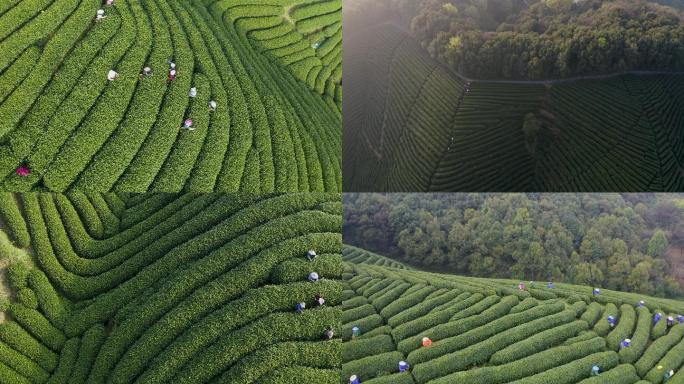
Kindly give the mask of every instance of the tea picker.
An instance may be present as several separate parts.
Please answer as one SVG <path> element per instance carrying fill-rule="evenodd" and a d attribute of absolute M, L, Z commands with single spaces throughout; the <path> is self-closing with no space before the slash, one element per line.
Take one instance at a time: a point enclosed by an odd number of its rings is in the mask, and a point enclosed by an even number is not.
<path fill-rule="evenodd" d="M 631 339 L 624 339 L 620 344 L 620 349 L 630 347 L 631 345 Z"/>
<path fill-rule="evenodd" d="M 192 131 L 196 129 L 192 127 L 193 123 L 194 122 L 190 119 L 186 119 L 183 124 L 181 128 L 184 129 L 191 131 Z"/>
<path fill-rule="evenodd" d="M 409 369 L 409 365 L 408 363 L 404 361 L 400 361 L 398 365 L 399 369 L 399 372 L 407 372 Z"/>
<path fill-rule="evenodd" d="M 317 255 L 315 251 L 313 250 L 308 250 L 306 254 L 306 257 L 308 261 L 313 261 L 316 257 Z"/>
<path fill-rule="evenodd" d="M 352 329 L 352 338 L 355 338 L 360 336 L 361 335 L 361 331 L 359 327 L 358 326 L 354 326 Z"/>
<path fill-rule="evenodd" d="M 295 304 L 295 312 L 300 313 L 302 313 L 306 306 L 307 305 L 303 302 Z"/>
<path fill-rule="evenodd" d="M 360 382 L 357 376 L 358 375 L 352 375 L 349 379 L 348 384 L 360 384 Z"/>
<path fill-rule="evenodd" d="M 614 316 L 610 315 L 607 318 L 607 320 L 611 328 L 615 327 L 616 321 Z"/>
<path fill-rule="evenodd" d="M 315 272 L 311 272 L 308 276 L 308 280 L 311 282 L 315 282 L 319 280 L 319 275 Z"/>
<path fill-rule="evenodd" d="M 594 365 L 591 370 L 591 376 L 599 376 L 600 372 L 600 370 L 599 366 L 595 365 Z"/>
<path fill-rule="evenodd" d="M 653 325 L 656 325 L 661 318 L 662 316 L 663 315 L 659 312 L 655 314 L 653 318 Z"/>

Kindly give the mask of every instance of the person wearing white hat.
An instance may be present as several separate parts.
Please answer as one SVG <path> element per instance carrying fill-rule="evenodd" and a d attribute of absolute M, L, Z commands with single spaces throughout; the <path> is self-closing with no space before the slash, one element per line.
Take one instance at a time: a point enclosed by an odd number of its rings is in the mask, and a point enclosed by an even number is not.
<path fill-rule="evenodd" d="M 197 96 L 197 89 L 194 87 L 192 87 L 189 92 L 189 97 L 194 98 Z"/>
<path fill-rule="evenodd" d="M 212 99 L 209 103 L 209 110 L 213 112 L 214 111 L 216 111 L 217 106 L 217 102 L 213 100 Z"/>
<path fill-rule="evenodd" d="M 113 70 L 109 70 L 107 77 L 108 81 L 113 81 L 119 77 L 119 74 L 115 71 L 112 69 Z"/>
<path fill-rule="evenodd" d="M 106 12 L 102 9 L 99 9 L 98 11 L 97 9 L 95 21 L 100 21 L 106 18 L 105 13 Z"/>
<path fill-rule="evenodd" d="M 315 272 L 311 272 L 308 276 L 308 280 L 311 282 L 315 282 L 319 280 L 319 275 Z"/>

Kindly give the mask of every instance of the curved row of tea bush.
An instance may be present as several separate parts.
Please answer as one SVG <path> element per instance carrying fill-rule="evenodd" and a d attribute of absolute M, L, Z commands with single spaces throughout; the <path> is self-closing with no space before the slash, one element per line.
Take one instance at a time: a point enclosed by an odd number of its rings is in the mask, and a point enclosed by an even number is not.
<path fill-rule="evenodd" d="M 684 303 L 648 297 L 639 297 L 647 304 L 641 307 L 632 295 L 607 291 L 595 296 L 591 295 L 592 288 L 556 283 L 554 287 L 517 289 L 517 281 L 473 278 L 416 271 L 384 257 L 362 249 L 345 245 L 342 252 L 345 262 L 342 298 L 343 384 L 352 375 L 357 375 L 362 383 L 579 383 L 635 383 L 641 379 L 649 383 L 661 383 L 667 371 L 681 372 L 684 368 L 681 351 L 684 346 L 684 323 L 666 324 L 666 315 L 676 316 L 677 311 L 665 312 L 659 309 L 663 304 L 682 311 Z M 409 363 L 409 370 L 402 374 L 399 369 L 400 360 Z M 595 378 L 591 376 L 593 366 L 598 366 L 600 373 Z M 657 312 L 668 313 L 656 322 L 653 317 Z M 615 317 L 615 326 L 608 323 L 608 316 Z M 620 346 L 627 339 L 631 340 L 629 346 Z"/>
<path fill-rule="evenodd" d="M 293 191 L 341 191 L 341 101 L 336 97 L 341 86 L 341 23 L 321 16 L 341 17 L 341 1 L 330 0 L 337 10 L 303 7 L 295 14 L 315 30 L 300 38 L 318 61 L 319 76 L 313 76 L 313 88 L 292 70 L 296 65 L 282 63 L 256 45 L 246 29 L 232 22 L 221 1 L 117 1 L 111 6 L 103 6 L 99 0 L 22 1 L 1 15 L 4 37 L 0 42 L 4 54 L 0 62 L 0 177 L 1 189 L 14 191 L 43 190 L 62 191 L 77 190 L 141 192 L 216 191 L 284 192 Z M 324 42 L 315 52 L 305 40 L 315 35 Z M 176 63 L 177 79 L 168 82 L 169 59 Z M 300 2 L 275 2 L 283 13 Z M 180 129 L 185 119 L 193 119 L 193 131 Z M 21 166 L 28 166 L 30 174 L 22 177 L 14 172 Z M 94 23 L 97 9 L 103 7 L 106 18 Z M 115 81 L 107 81 L 107 72 L 114 69 L 120 76 Z M 269 4 L 251 6 L 257 13 L 273 8 Z M 149 66 L 153 72 L 151 76 L 141 76 L 142 69 Z M 211 113 L 208 101 L 215 100 L 218 108 Z M 197 89 L 196 99 L 188 96 L 191 86 Z"/>
<path fill-rule="evenodd" d="M 553 83 L 477 81 L 468 81 L 432 60 L 426 50 L 406 32 L 391 24 L 380 24 L 350 34 L 346 55 L 347 79 L 351 79 L 347 88 L 343 142 L 345 191 L 423 192 L 428 191 L 522 191 L 597 192 L 621 190 L 674 192 L 684 188 L 684 176 L 681 171 L 684 160 L 684 77 L 681 73 L 663 74 L 630 74 L 598 79 L 585 79 Z"/>
<path fill-rule="evenodd" d="M 7 310 L 9 317 L 0 324 L 0 382 L 68 383 L 133 383 L 280 382 L 283 376 L 273 375 L 274 369 L 285 367 L 291 375 L 318 378 L 314 382 L 333 383 L 339 379 L 341 359 L 342 295 L 341 222 L 340 195 L 332 194 L 253 195 L 249 194 L 113 195 L 74 192 L 67 195 L 43 194 L 3 194 L 2 222 L 26 223 L 29 252 L 9 258 L 3 253 L 0 259 L 9 261 L 8 275 L 14 295 Z M 318 253 L 316 260 L 308 261 L 305 256 L 310 248 Z M 307 303 L 303 313 L 295 312 L 295 303 Z M 307 281 L 310 272 L 318 272 L 319 281 Z M 331 342 L 324 339 L 326 328 L 334 331 Z M 315 304 L 317 294 L 326 299 L 323 307 Z M 7 240 L 3 246 L 18 247 Z"/>

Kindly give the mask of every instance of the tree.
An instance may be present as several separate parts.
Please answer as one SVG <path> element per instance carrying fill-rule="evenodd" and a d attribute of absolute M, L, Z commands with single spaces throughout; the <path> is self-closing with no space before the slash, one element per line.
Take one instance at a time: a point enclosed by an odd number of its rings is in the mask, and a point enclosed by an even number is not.
<path fill-rule="evenodd" d="M 652 257 L 663 257 L 666 252 L 668 247 L 668 243 L 667 238 L 664 231 L 660 230 L 656 230 L 651 238 L 648 243 L 648 255 Z"/>

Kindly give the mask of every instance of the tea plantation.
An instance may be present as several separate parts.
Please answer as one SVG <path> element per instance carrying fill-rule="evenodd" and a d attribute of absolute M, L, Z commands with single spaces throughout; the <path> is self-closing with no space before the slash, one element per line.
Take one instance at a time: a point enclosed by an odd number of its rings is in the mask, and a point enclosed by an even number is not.
<path fill-rule="evenodd" d="M 315 383 L 338 383 L 342 343 L 338 335 L 341 325 L 341 196 L 333 194 L 300 194 L 261 196 L 241 194 L 80 194 L 61 195 L 28 193 L 19 195 L 0 195 L 0 266 L 0 289 L 1 312 L 0 323 L 0 383 L 34 383 L 290 383 L 294 379 Z M 307 258 L 309 249 L 318 253 L 311 261 Z M 302 311 L 295 311 L 298 303 L 306 304 Z M 318 273 L 318 279 L 309 279 L 312 272 Z"/>
<path fill-rule="evenodd" d="M 55 191 L 78 190 L 138 192 L 217 191 L 284 192 L 288 191 L 341 191 L 341 0 L 194 0 L 114 0 L 110 6 L 100 0 L 8 0 L 0 3 L 0 168 L 0 189 L 12 191 L 45 190 Z"/>
<path fill-rule="evenodd" d="M 596 383 L 609 384 L 684 383 L 684 319 L 676 316 L 684 313 L 684 302 L 602 290 L 594 295 L 593 288 L 556 283 L 549 287 L 547 282 L 526 283 L 522 290 L 516 281 L 473 278 L 417 271 L 369 252 L 345 246 L 343 256 L 345 261 L 342 324 L 343 350 L 342 383 L 354 375 L 363 384 L 394 383 L 526 383 Z M 400 361 L 408 362 L 408 370 L 400 372 Z M 608 320 L 608 315 L 615 319 L 613 327 Z M 629 339 L 629 346 L 621 347 L 625 339 Z M 592 376 L 594 366 L 599 376 Z M 671 369 L 675 375 L 666 378 Z M 668 324 L 668 316 L 672 316 L 672 323 Z"/>
<path fill-rule="evenodd" d="M 347 78 L 352 80 L 346 91 L 343 146 L 345 191 L 588 191 L 678 191 L 684 189 L 684 74 L 623 75 L 604 78 L 554 82 L 505 82 L 467 81 L 436 62 L 409 34 L 390 24 L 384 24 L 350 35 L 345 60 Z"/>

